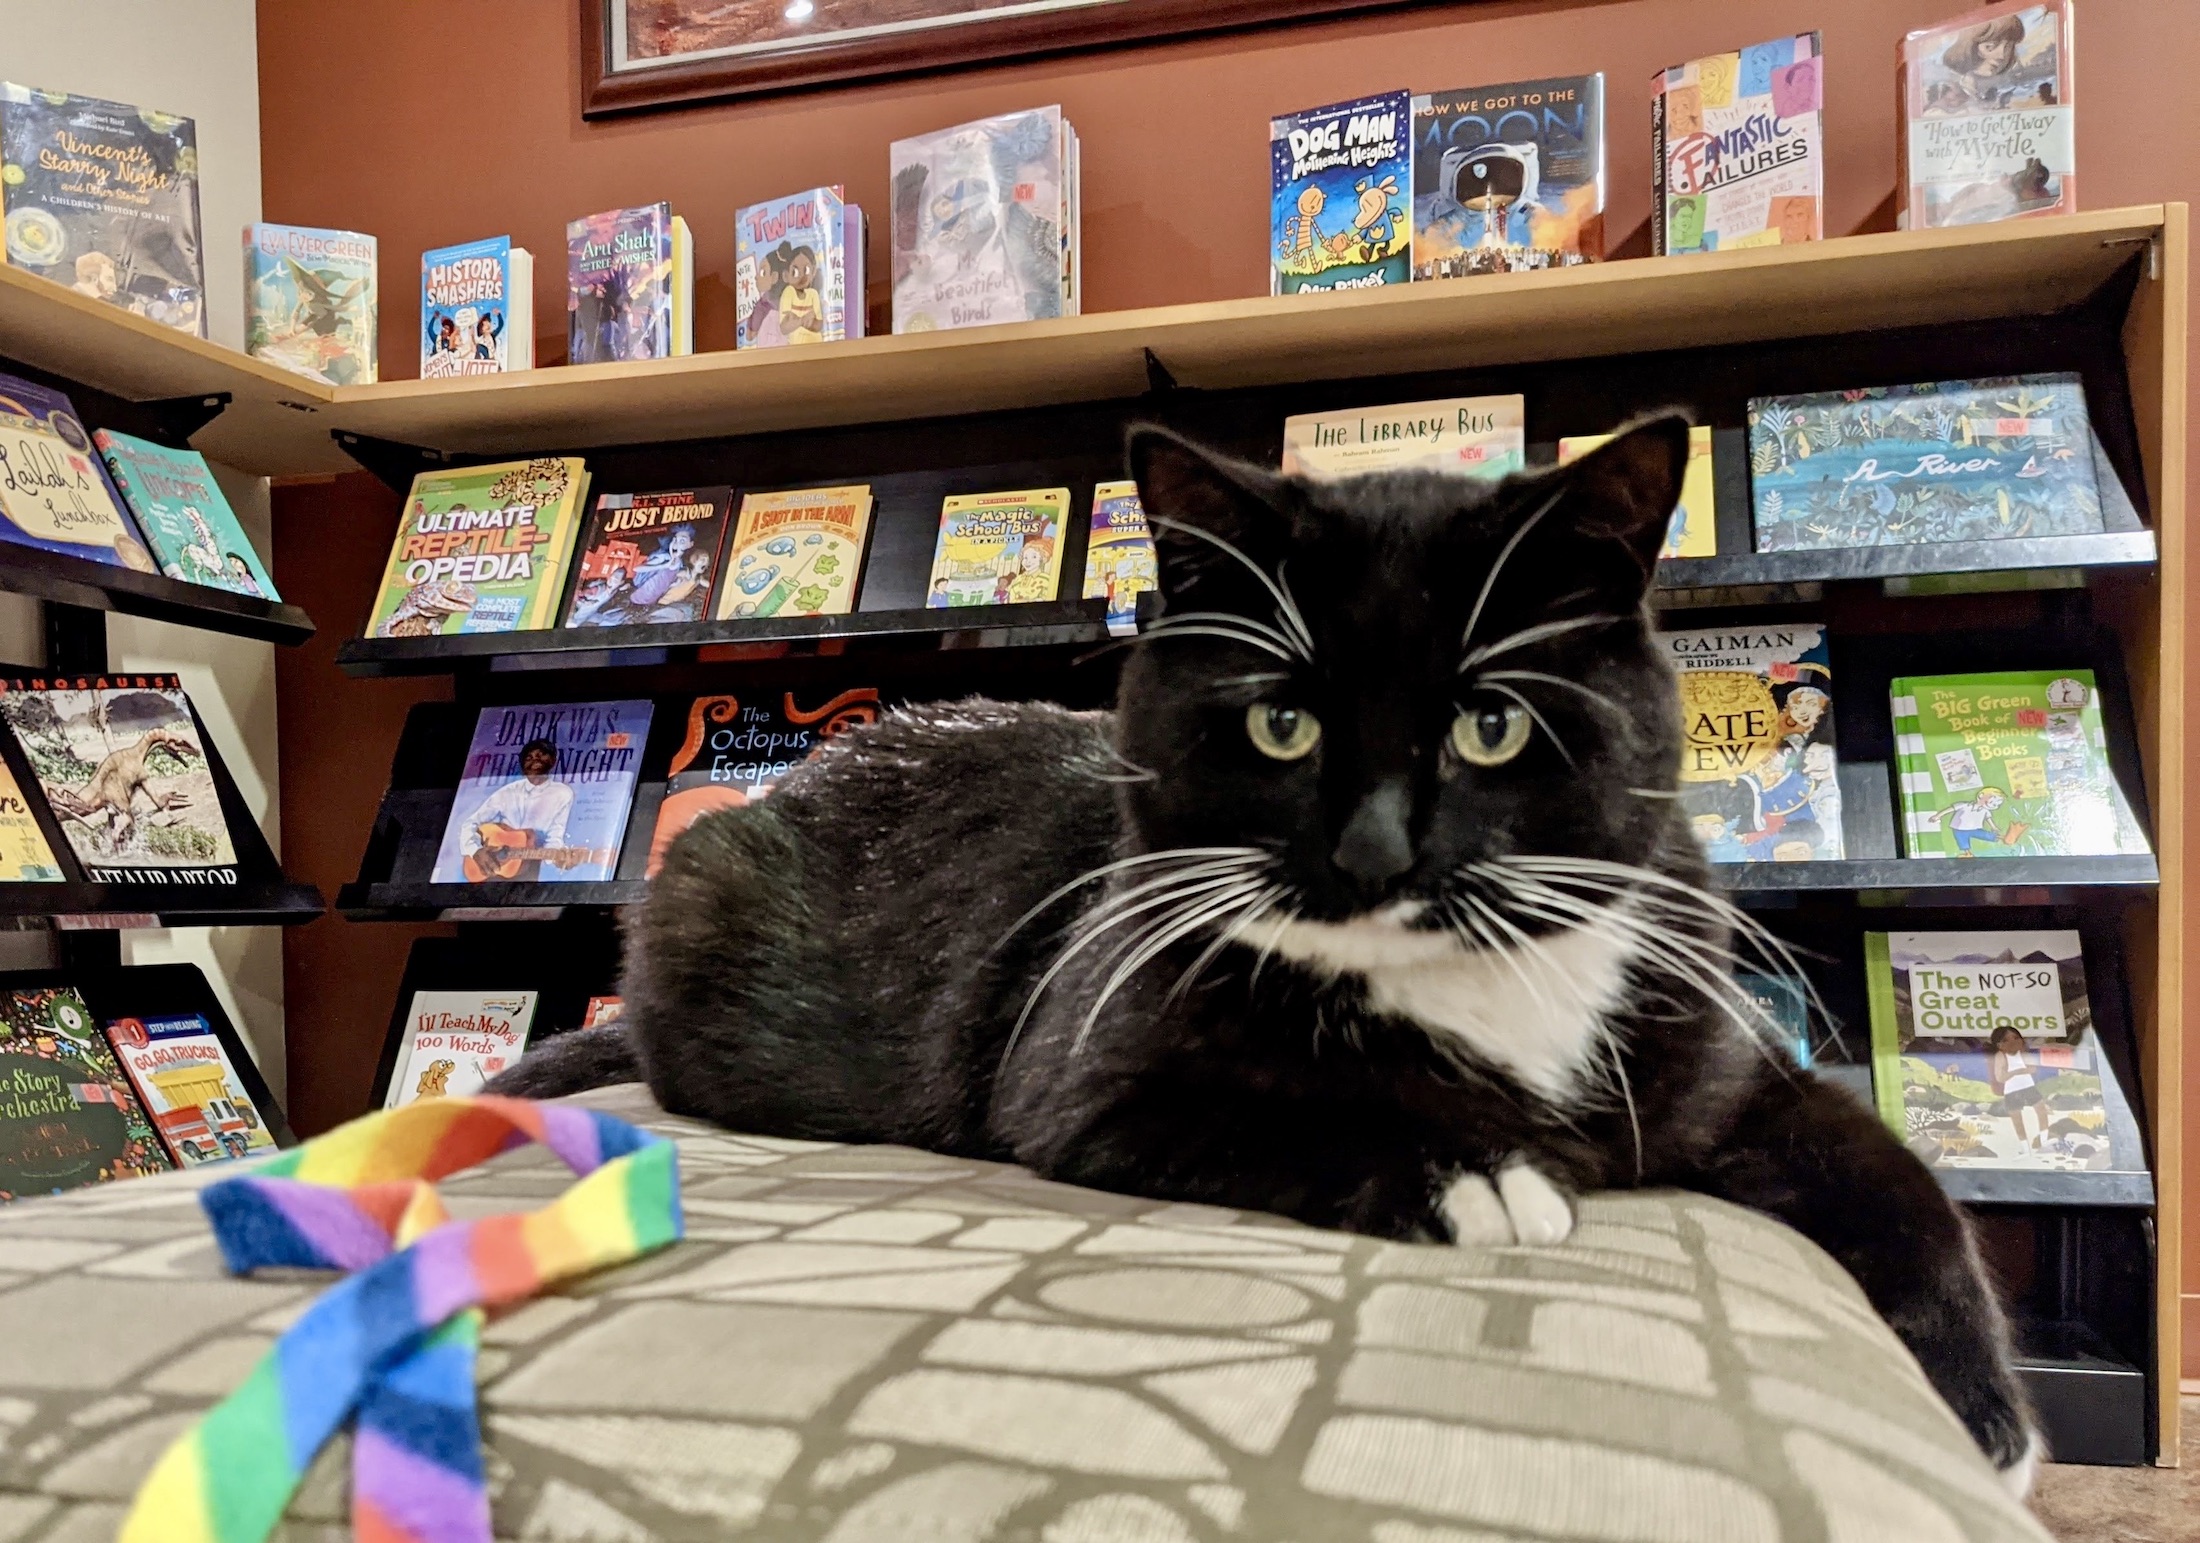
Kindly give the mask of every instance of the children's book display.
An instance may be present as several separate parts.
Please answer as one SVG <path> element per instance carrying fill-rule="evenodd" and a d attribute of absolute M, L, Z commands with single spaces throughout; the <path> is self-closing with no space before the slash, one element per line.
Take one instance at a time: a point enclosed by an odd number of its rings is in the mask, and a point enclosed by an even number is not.
<path fill-rule="evenodd" d="M 874 500 L 869 484 L 744 494 L 730 548 L 716 613 L 719 620 L 849 614 L 852 610 Z"/>
<path fill-rule="evenodd" d="M 693 353 L 693 244 L 686 221 L 661 202 L 604 212 L 571 221 L 567 226 L 567 290 L 568 364 L 666 358 Z"/>
<path fill-rule="evenodd" d="M 65 877 L 57 863 L 53 850 L 12 770 L 0 762 L 0 884 L 63 882 Z"/>
<path fill-rule="evenodd" d="M 1592 74 L 1414 95 L 1412 99 L 1412 278 L 1420 280 L 1575 265 L 1604 255 L 1605 164 L 1603 75 Z"/>
<path fill-rule="evenodd" d="M 485 708 L 481 710 L 432 875 L 433 883 L 604 881 L 615 873 L 653 708 L 647 699 Z"/>
<path fill-rule="evenodd" d="M 1408 282 L 1413 274 L 1414 217 L 1413 102 L 1408 92 L 1396 91 L 1294 113 L 1271 120 L 1271 294 L 1377 287 Z"/>
<path fill-rule="evenodd" d="M 1790 244 L 1823 239 L 1823 60 L 1819 34 L 1814 31 L 1705 57 L 1665 69 L 1653 77 L 1652 224 L 1653 253 L 1661 255 Z"/>
<path fill-rule="evenodd" d="M 92 1184 L 168 1171 L 173 1165 L 140 1101 L 78 993 L 65 987 L 0 993 L 0 1201 L 53 1193 Z"/>
<path fill-rule="evenodd" d="M 533 257 L 526 249 L 515 246 L 507 235 L 424 251 L 422 257 L 420 377 L 430 379 L 525 370 L 533 367 Z"/>
<path fill-rule="evenodd" d="M 1716 503 L 1712 431 L 1708 426 L 1696 425 L 1690 429 L 1690 451 L 1678 504 L 1659 554 L 1660 558 L 1697 558 L 1717 555 Z M 1562 437 L 1558 443 L 1559 461 L 1562 465 L 1611 440 L 1612 434 Z"/>
<path fill-rule="evenodd" d="M 2071 0 L 2022 0 L 1970 12 L 1907 34 L 1897 47 L 1903 102 L 1898 121 L 1898 228 L 1933 228 L 2077 211 Z"/>
<path fill-rule="evenodd" d="M 946 497 L 925 601 L 928 608 L 1053 601 L 1058 591 L 1069 489 L 1055 488 Z"/>
<path fill-rule="evenodd" d="M 2100 533 L 2104 525 L 2085 396 L 2078 376 L 2064 372 L 1750 399 L 1747 412 L 1757 550 L 1771 551 Z"/>
<path fill-rule="evenodd" d="M 0 714 L 39 784 L 40 793 L 87 876 L 94 882 L 228 885 L 235 882 L 237 856 L 197 721 L 177 676 L 149 675 L 47 680 L 0 678 Z"/>
<path fill-rule="evenodd" d="M 654 878 L 669 843 L 698 819 L 718 809 L 742 806 L 766 795 L 777 782 L 829 738 L 876 721 L 881 710 L 876 688 L 856 688 L 840 693 L 815 706 L 806 708 L 791 692 L 782 694 L 775 707 L 768 693 L 745 701 L 734 694 L 698 697 L 689 708 L 685 735 L 669 766 L 666 787 L 653 830 L 646 875 Z"/>
<path fill-rule="evenodd" d="M 0 462 L 9 472 L 0 478 L 0 541 L 150 573 L 156 571 L 154 561 L 81 420 L 65 395 L 10 375 L 0 374 Z"/>
<path fill-rule="evenodd" d="M 214 1027 L 202 1013 L 171 1016 L 125 1017 L 105 1025 L 108 1042 L 131 1082 L 170 1156 L 179 1167 L 193 1167 L 241 1157 L 277 1145 L 273 1133 L 249 1096 Z"/>
<path fill-rule="evenodd" d="M 895 142 L 890 151 L 891 196 L 890 257 L 894 332 L 905 333 L 1078 315 L 1081 303 L 1081 184 L 1079 139 L 1057 105 L 1000 115 Z"/>
<path fill-rule="evenodd" d="M 861 208 L 846 201 L 841 187 L 835 185 L 740 209 L 736 214 L 734 287 L 738 347 L 749 348 L 829 342 L 863 337 L 865 329 L 865 230 Z"/>
<path fill-rule="evenodd" d="M 1157 553 L 1136 483 L 1129 480 L 1097 484 L 1094 490 L 1082 593 L 1083 599 L 1105 598 L 1107 624 L 1112 635 L 1135 634 L 1136 595 L 1158 589 Z"/>
<path fill-rule="evenodd" d="M 2143 855 L 2150 849 L 2110 768 L 2097 686 L 2091 670 L 2070 669 L 1894 678 L 1889 687 L 1899 769 L 1905 854 L 1914 858 Z"/>
<path fill-rule="evenodd" d="M 197 451 L 173 449 L 123 433 L 101 429 L 92 437 L 114 486 L 122 494 L 160 570 L 168 577 L 267 600 L 279 599 L 272 581 L 203 457 Z"/>
<path fill-rule="evenodd" d="M 166 326 L 203 337 L 206 326 L 195 126 L 192 119 L 90 97 L 8 83 L 0 86 L 0 197 L 8 262 Z"/>
<path fill-rule="evenodd" d="M 723 486 L 649 493 L 600 495 L 581 529 L 574 564 L 574 576 L 563 624 L 569 628 L 699 621 L 708 615 L 712 581 L 731 510 L 731 490 Z"/>
<path fill-rule="evenodd" d="M 378 380 L 378 243 L 373 235 L 257 222 L 244 228 L 246 353 L 328 385 L 365 385 Z"/>
<path fill-rule="evenodd" d="M 1761 622 L 1747 625 L 1660 633 L 1657 641 L 1678 674 L 1684 743 L 1679 775 L 1681 805 L 1712 862 L 1838 860 L 1845 855 L 1841 792 L 1837 772 L 1830 659 L 1825 627 L 1814 624 Z"/>
<path fill-rule="evenodd" d="M 540 458 L 418 474 L 413 481 L 378 595 L 364 630 L 368 637 L 413 637 L 542 629 L 552 625 L 563 590 L 566 565 L 586 503 L 589 475 L 580 458 Z"/>
<path fill-rule="evenodd" d="M 1285 419 L 1282 471 L 1323 479 L 1399 469 L 1437 470 L 1493 480 L 1525 467 L 1524 398 L 1516 394 L 1416 402 L 1369 408 L 1297 415 Z"/>
<path fill-rule="evenodd" d="M 2077 1173 L 2146 1173 L 2145 1153 L 2128 1098 L 2103 1047 L 2087 987 L 2087 972 L 2079 933 L 2066 931 L 1865 933 L 1864 942 L 1876 1098 L 1882 1119 L 1930 1167 Z"/>
<path fill-rule="evenodd" d="M 469 1096 L 480 1092 L 486 1082 L 524 1055 L 537 1005 L 537 992 L 481 993 L 450 991 L 416 991 L 408 1004 L 406 1032 L 382 1107 L 394 1109 L 432 1098 Z"/>

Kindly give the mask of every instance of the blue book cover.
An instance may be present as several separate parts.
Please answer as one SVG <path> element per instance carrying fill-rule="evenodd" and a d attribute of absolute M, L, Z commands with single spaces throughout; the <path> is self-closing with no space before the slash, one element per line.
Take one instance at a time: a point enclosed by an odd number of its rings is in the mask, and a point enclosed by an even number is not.
<path fill-rule="evenodd" d="M 1757 1012 L 1756 1031 L 1774 1037 L 1790 1051 L 1799 1067 L 1809 1070 L 1815 1062 L 1807 987 L 1790 976 L 1741 971 L 1735 974 L 1736 983 L 1751 1000 Z"/>
<path fill-rule="evenodd" d="M 192 119 L 101 99 L 7 83 L 0 86 L 0 205 L 4 205 L 7 262 L 169 327 L 204 337 L 206 326 L 195 125 Z"/>
<path fill-rule="evenodd" d="M 2041 374 L 1751 399 L 1748 416 L 1756 549 L 1761 552 L 2099 533 L 2105 527 L 2084 392 L 2077 374 Z"/>
<path fill-rule="evenodd" d="M 6 374 L 0 374 L 0 541 L 148 572 L 158 571 L 144 539 L 67 396 Z"/>
<path fill-rule="evenodd" d="M 353 232 L 261 223 L 245 227 L 246 353 L 332 386 L 374 383 L 378 377 L 378 244 L 374 236 Z"/>
<path fill-rule="evenodd" d="M 197 451 L 173 449 L 115 431 L 98 430 L 94 440 L 118 490 L 123 494 L 163 573 L 172 578 L 270 600 L 280 599 L 277 590 L 203 457 Z"/>
<path fill-rule="evenodd" d="M 1300 112 L 1271 120 L 1272 190 L 1272 294 L 1398 285 L 1411 279 L 1413 240 L 1413 156 L 1411 95 L 1399 91 Z"/>
<path fill-rule="evenodd" d="M 520 274 L 515 273 L 515 250 L 509 236 L 499 236 L 423 252 L 420 375 L 423 379 L 498 373 L 527 366 L 514 358 L 515 336 L 532 344 L 523 329 L 515 335 L 514 318 L 524 318 L 530 308 Z"/>
<path fill-rule="evenodd" d="M 735 290 L 738 347 L 749 348 L 836 341 L 863 336 L 860 209 L 846 203 L 840 187 L 822 187 L 737 210 Z"/>
<path fill-rule="evenodd" d="M 1413 278 L 1425 279 L 1571 265 L 1603 258 L 1605 197 L 1603 76 L 1594 74 L 1417 95 L 1413 99 Z"/>
<path fill-rule="evenodd" d="M 649 700 L 485 707 L 480 714 L 432 877 L 434 883 L 527 882 L 600 882 L 614 877 L 653 710 Z"/>

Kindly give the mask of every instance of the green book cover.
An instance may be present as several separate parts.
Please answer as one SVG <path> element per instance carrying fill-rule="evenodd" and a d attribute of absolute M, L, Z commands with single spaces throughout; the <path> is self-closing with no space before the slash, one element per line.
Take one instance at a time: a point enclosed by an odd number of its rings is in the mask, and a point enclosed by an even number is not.
<path fill-rule="evenodd" d="M 1874 1099 L 1880 1117 L 1898 1138 L 1905 1136 L 1900 1073 L 1900 1027 L 1896 1010 L 1887 934 L 1870 932 L 1863 936 L 1871 1048 L 1871 1062 Z"/>
<path fill-rule="evenodd" d="M 130 506 L 162 572 L 171 578 L 271 600 L 280 599 L 274 585 L 203 457 L 195 451 L 173 449 L 120 432 L 97 430 L 93 439 L 117 486 Z"/>
<path fill-rule="evenodd" d="M 172 1165 L 139 1099 L 75 989 L 45 987 L 0 992 L 0 1201 L 57 1192 L 85 1185 L 167 1171 Z"/>
<path fill-rule="evenodd" d="M 1900 678 L 1890 682 L 1906 855 L 1915 859 L 2146 854 L 2150 849 L 2110 769 L 2096 681 L 2089 670 L 2069 669 Z"/>
<path fill-rule="evenodd" d="M 569 457 L 508 462 L 421 473 L 414 479 L 376 601 L 366 622 L 365 636 L 381 638 L 537 630 L 554 626 L 568 562 L 585 508 L 589 476 L 581 459 Z"/>

